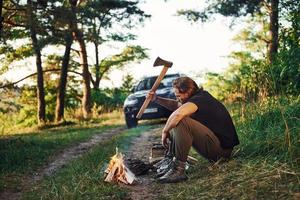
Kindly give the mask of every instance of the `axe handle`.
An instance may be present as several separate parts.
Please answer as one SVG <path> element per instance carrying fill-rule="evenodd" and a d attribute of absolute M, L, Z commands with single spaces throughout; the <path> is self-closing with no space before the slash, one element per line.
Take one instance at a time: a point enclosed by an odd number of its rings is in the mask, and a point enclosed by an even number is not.
<path fill-rule="evenodd" d="M 170 67 L 164 66 L 160 74 L 153 85 L 150 91 L 154 93 L 160 84 L 166 73 L 169 68 Z M 152 98 L 151 96 L 148 96 L 145 100 L 136 117 L 136 118 L 140 119 L 145 110 L 149 104 Z"/>

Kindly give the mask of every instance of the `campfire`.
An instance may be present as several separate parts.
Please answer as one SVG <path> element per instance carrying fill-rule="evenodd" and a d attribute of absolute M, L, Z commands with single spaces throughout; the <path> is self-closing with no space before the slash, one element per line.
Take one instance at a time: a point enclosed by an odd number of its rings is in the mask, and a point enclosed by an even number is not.
<path fill-rule="evenodd" d="M 159 144 L 155 144 L 152 145 L 150 157 L 150 163 L 146 161 L 146 162 L 136 158 L 129 158 L 125 159 L 125 157 L 122 153 L 118 151 L 118 148 L 116 148 L 116 154 L 112 156 L 107 168 L 106 167 L 105 174 L 106 172 L 105 181 L 108 182 L 120 183 L 128 184 L 139 183 L 137 176 L 146 175 L 149 171 L 151 172 L 156 171 L 154 164 L 164 158 L 165 153 L 165 149 Z M 197 162 L 198 160 L 188 155 L 188 166 Z"/>
<path fill-rule="evenodd" d="M 122 153 L 118 152 L 118 150 L 116 147 L 116 154 L 112 157 L 106 170 L 105 171 L 106 175 L 107 173 L 105 180 L 107 182 L 121 182 L 125 184 L 132 184 L 136 179 L 137 181 L 136 177 L 125 164 L 124 160 L 124 156 Z"/>

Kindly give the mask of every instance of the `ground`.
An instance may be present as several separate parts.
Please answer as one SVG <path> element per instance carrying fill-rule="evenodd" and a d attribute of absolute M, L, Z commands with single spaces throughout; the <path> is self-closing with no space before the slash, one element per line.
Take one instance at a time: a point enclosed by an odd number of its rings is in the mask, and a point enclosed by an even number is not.
<path fill-rule="evenodd" d="M 125 154 L 130 158 L 136 158 L 141 160 L 145 162 L 149 162 L 150 152 L 153 143 L 157 143 L 158 142 L 160 138 L 161 128 L 157 128 L 151 130 L 144 133 L 139 137 L 136 138 L 133 142 L 133 144 L 129 151 Z M 153 182 L 154 180 L 151 173 L 147 173 L 146 175 L 140 176 L 137 178 L 139 179 L 137 184 L 131 186 L 131 185 L 127 187 L 131 192 L 130 193 L 130 199 L 135 200 L 141 199 L 146 200 L 160 199 L 159 198 L 158 194 L 159 196 L 160 192 L 156 190 L 158 189 L 153 187 Z"/>
<path fill-rule="evenodd" d="M 41 180 L 47 176 L 51 176 L 53 174 L 62 167 L 72 160 L 77 158 L 95 146 L 105 142 L 114 136 L 119 134 L 123 132 L 126 128 L 115 128 L 105 131 L 104 133 L 98 134 L 93 137 L 89 140 L 80 144 L 66 149 L 57 155 L 45 166 L 32 173 L 32 175 L 25 178 L 20 184 L 21 191 L 15 192 L 10 191 L 0 192 L 0 199 L 13 200 L 20 199 L 22 191 L 23 191 L 34 185 L 36 182 Z M 159 139 L 159 135 L 161 131 L 161 128 L 156 128 L 144 133 L 139 137 L 135 138 L 130 149 L 124 153 L 126 158 L 136 158 L 141 160 L 145 162 L 149 161 L 150 152 L 152 143 Z M 153 180 L 149 174 L 148 175 L 140 176 L 138 177 L 138 181 L 133 185 L 128 186 L 120 185 L 129 189 L 129 199 L 157 199 L 157 192 L 153 192 L 152 184 Z"/>

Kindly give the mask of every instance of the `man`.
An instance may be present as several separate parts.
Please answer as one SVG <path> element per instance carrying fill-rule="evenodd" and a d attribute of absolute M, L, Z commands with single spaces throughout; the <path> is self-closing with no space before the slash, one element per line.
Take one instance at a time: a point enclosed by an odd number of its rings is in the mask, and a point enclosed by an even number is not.
<path fill-rule="evenodd" d="M 192 145 L 198 153 L 210 161 L 216 161 L 222 157 L 229 158 L 231 154 L 233 147 L 239 144 L 238 136 L 231 118 L 225 106 L 222 104 L 206 91 L 198 87 L 194 80 L 188 77 L 180 77 L 173 81 L 173 87 L 175 95 L 178 101 L 164 98 L 156 96 L 156 93 L 151 92 L 147 95 L 152 96 L 152 101 L 174 111 L 168 119 L 163 129 L 161 138 L 162 144 L 165 148 L 169 148 L 168 158 L 170 161 L 168 167 L 159 172 L 157 176 L 159 182 L 165 183 L 176 182 L 187 180 L 185 172 L 186 163 L 189 151 Z M 174 156 L 174 160 L 169 158 Z"/>

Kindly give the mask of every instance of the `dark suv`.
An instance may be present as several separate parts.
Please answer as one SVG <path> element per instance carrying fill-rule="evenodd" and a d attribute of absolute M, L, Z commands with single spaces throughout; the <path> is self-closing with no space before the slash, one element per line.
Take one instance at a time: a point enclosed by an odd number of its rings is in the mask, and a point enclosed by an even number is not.
<path fill-rule="evenodd" d="M 144 101 L 146 96 L 156 80 L 157 76 L 153 76 L 151 77 L 147 77 L 138 82 L 134 89 L 133 93 L 129 95 L 126 99 L 124 103 L 124 112 L 125 116 L 126 124 L 128 128 L 136 127 L 138 123 L 136 116 Z M 172 88 L 172 84 L 173 80 L 184 75 L 177 73 L 175 74 L 167 74 L 164 78 L 156 91 L 157 95 L 162 97 L 174 99 L 176 98 Z M 170 116 L 171 112 L 167 109 L 151 101 L 147 108 L 141 117 L 141 119 L 149 119 L 166 118 Z"/>

